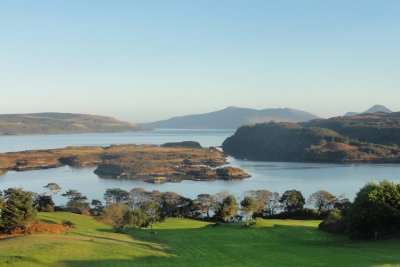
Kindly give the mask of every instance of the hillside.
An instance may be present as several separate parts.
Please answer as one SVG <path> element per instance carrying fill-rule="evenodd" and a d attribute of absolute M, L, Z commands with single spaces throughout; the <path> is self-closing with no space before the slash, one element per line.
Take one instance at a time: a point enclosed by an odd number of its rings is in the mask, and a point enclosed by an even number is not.
<path fill-rule="evenodd" d="M 213 227 L 210 223 L 186 219 L 170 218 L 164 222 L 153 227 L 157 234 L 149 229 L 131 229 L 124 233 L 114 233 L 111 228 L 87 216 L 61 212 L 41 213 L 40 218 L 50 223 L 59 223 L 65 220 L 73 222 L 77 227 L 62 234 L 37 234 L 5 239 L 0 239 L 0 266 L 17 267 L 25 267 L 60 266 L 69 267 L 102 266 L 150 266 L 227 266 L 232 267 L 243 266 L 378 266 L 400 264 L 399 253 L 400 243 L 397 239 L 369 242 L 358 242 L 350 241 L 346 237 L 322 232 L 317 229 L 318 221 L 309 221 L 258 219 L 254 228 L 244 227 L 244 223 L 235 223 Z"/>
<path fill-rule="evenodd" d="M 53 134 L 76 133 L 112 132 L 136 131 L 143 130 L 141 127 L 109 117 L 103 116 L 82 114 L 60 113 L 34 113 L 30 114 L 6 114 L 0 115 L 0 135 L 12 135 L 35 134 Z"/>
<path fill-rule="evenodd" d="M 272 121 L 285 122 L 304 122 L 318 118 L 316 115 L 303 111 L 288 108 L 256 110 L 256 109 L 233 107 L 229 107 L 221 110 L 208 113 L 175 117 L 170 119 L 148 123 L 140 124 L 143 126 L 151 128 L 160 128 L 207 129 L 235 129 L 242 125 L 252 124 Z"/>
<path fill-rule="evenodd" d="M 223 144 L 224 152 L 238 158 L 255 160 L 278 161 L 317 162 L 366 162 L 389 163 L 400 163 L 400 113 L 373 113 L 347 117 L 340 117 L 323 120 L 314 120 L 307 123 L 267 123 L 240 127 L 233 136 L 226 139 Z"/>
<path fill-rule="evenodd" d="M 371 113 L 355 115 L 350 117 L 336 117 L 328 119 L 319 119 L 302 124 L 307 127 L 318 127 L 327 128 L 337 132 L 342 135 L 359 141 L 387 145 L 400 145 L 400 112 L 387 113 L 379 112 L 377 113 Z"/>
<path fill-rule="evenodd" d="M 382 105 L 375 105 L 363 112 L 348 112 L 343 116 L 352 116 L 360 114 L 372 113 L 381 112 L 387 113 L 391 113 L 394 111 L 392 111 L 386 107 Z"/>

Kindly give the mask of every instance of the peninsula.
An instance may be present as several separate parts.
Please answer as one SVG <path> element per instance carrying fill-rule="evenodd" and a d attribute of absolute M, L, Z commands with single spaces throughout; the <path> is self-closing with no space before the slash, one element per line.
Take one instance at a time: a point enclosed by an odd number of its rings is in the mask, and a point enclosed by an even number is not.
<path fill-rule="evenodd" d="M 242 159 L 273 161 L 314 162 L 359 163 L 400 163 L 400 112 L 392 113 L 381 113 L 362 114 L 349 117 L 339 117 L 315 120 L 305 123 L 272 123 L 257 124 L 253 126 L 241 126 L 234 135 L 226 139 L 223 144 L 223 151 L 233 156 Z"/>
<path fill-rule="evenodd" d="M 61 113 L 50 112 L 48 113 L 14 114 L 4 114 L 0 115 L 0 135 L 17 135 L 40 134 L 55 134 L 80 133 L 118 132 L 137 131 L 145 129 L 127 122 L 120 121 L 114 118 L 104 116 L 83 114 Z"/>

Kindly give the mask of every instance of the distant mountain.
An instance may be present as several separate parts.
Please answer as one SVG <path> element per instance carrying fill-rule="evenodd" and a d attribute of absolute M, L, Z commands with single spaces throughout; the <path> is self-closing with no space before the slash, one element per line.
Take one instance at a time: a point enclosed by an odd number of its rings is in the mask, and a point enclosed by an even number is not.
<path fill-rule="evenodd" d="M 233 107 L 229 107 L 221 110 L 208 113 L 175 117 L 170 119 L 148 123 L 140 124 L 143 126 L 153 128 L 167 128 L 200 129 L 232 129 L 237 128 L 243 125 L 250 125 L 258 123 L 273 121 L 280 122 L 304 122 L 319 118 L 315 115 L 304 111 L 289 108 L 267 109 L 259 110 L 247 108 Z"/>
<path fill-rule="evenodd" d="M 109 117 L 103 116 L 82 114 L 60 113 L 34 113 L 30 114 L 6 114 L 0 115 L 0 135 L 12 135 L 35 134 L 51 134 L 74 133 L 105 132 L 137 131 L 142 129 L 141 127 Z"/>
<path fill-rule="evenodd" d="M 348 112 L 343 116 L 352 116 L 360 114 L 372 113 L 379 112 L 390 113 L 394 112 L 392 111 L 386 107 L 382 105 L 375 105 L 365 111 L 360 113 L 361 112 Z"/>

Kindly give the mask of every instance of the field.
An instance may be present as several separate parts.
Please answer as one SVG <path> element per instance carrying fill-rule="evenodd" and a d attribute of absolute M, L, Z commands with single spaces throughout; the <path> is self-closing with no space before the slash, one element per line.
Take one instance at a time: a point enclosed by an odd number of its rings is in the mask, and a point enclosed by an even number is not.
<path fill-rule="evenodd" d="M 39 217 L 49 222 L 59 222 L 69 220 L 75 223 L 77 227 L 62 234 L 41 234 L 4 239 L 0 240 L 0 266 L 68 266 L 72 267 L 85 266 L 201 266 L 400 266 L 400 240 L 389 240 L 372 242 L 360 241 L 350 241 L 345 237 L 328 234 L 317 230 L 318 221 L 268 220 L 257 220 L 255 227 L 247 227 L 242 223 L 216 226 L 203 222 L 184 219 L 169 219 L 165 222 L 154 226 L 154 229 L 130 230 L 123 234 L 114 233 L 111 228 L 88 217 L 67 213 L 58 212 L 56 213 L 41 213 Z"/>

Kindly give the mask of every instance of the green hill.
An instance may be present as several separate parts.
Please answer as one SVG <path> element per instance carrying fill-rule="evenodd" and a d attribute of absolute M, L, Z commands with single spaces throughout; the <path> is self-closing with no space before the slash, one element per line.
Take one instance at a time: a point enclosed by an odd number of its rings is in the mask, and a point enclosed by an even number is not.
<path fill-rule="evenodd" d="M 130 123 L 117 120 L 115 118 L 103 116 L 82 114 L 60 113 L 33 113 L 31 114 L 6 114 L 0 115 L 0 135 L 11 135 L 34 134 L 52 134 L 75 133 L 113 132 L 136 131 L 143 129 Z"/>
<path fill-rule="evenodd" d="M 322 120 L 314 120 L 307 123 L 272 123 L 257 124 L 253 126 L 243 126 L 237 129 L 234 135 L 226 139 L 222 146 L 225 152 L 235 157 L 244 159 L 274 161 L 321 162 L 366 162 L 389 163 L 400 163 L 400 113 L 373 113 L 347 117 L 340 117 Z"/>
<path fill-rule="evenodd" d="M 155 235 L 150 229 L 130 230 L 123 234 L 114 233 L 111 228 L 88 217 L 67 213 L 59 212 L 55 213 L 40 213 L 42 220 L 59 223 L 63 220 L 71 220 L 77 227 L 62 234 L 38 234 L 5 239 L 0 239 L 0 266 L 36 267 L 41 266 L 79 267 L 92 266 L 174 266 L 276 266 L 393 266 L 400 263 L 400 244 L 399 240 L 372 241 L 353 242 L 344 237 L 330 234 L 317 230 L 318 221 L 272 220 L 256 220 L 256 227 L 245 227 L 245 223 L 235 223 L 213 227 L 209 223 L 184 219 L 170 219 L 154 227 Z"/>
<path fill-rule="evenodd" d="M 367 142 L 379 144 L 390 145 L 396 144 L 400 146 L 400 112 L 387 113 L 381 112 L 375 113 L 361 114 L 353 116 L 336 117 L 328 119 L 320 119 L 311 121 L 302 125 L 309 127 L 317 127 L 328 128 L 352 139 L 356 139 L 362 142 Z"/>

